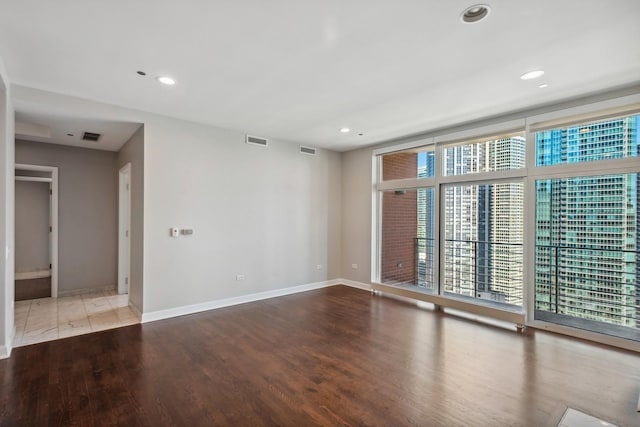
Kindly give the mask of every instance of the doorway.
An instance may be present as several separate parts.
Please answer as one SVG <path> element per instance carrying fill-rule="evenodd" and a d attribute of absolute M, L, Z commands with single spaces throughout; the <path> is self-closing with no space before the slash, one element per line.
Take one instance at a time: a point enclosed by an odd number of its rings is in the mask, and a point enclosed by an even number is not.
<path fill-rule="evenodd" d="M 131 170 L 131 163 L 128 163 L 119 170 L 119 211 L 118 226 L 119 230 L 118 239 L 118 294 L 129 294 L 130 263 L 130 233 L 131 211 L 131 194 L 130 190 Z"/>
<path fill-rule="evenodd" d="M 15 301 L 49 297 L 57 298 L 58 292 L 58 167 L 53 167 L 36 165 L 16 164 L 15 169 L 15 208 L 16 212 L 15 241 Z"/>

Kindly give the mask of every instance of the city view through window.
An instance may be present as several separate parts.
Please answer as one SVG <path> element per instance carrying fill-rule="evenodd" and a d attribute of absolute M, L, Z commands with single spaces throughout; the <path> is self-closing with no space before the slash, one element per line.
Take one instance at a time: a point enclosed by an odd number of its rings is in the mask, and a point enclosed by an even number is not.
<path fill-rule="evenodd" d="M 640 230 L 640 173 L 599 173 L 598 161 L 636 157 L 640 156 L 640 116 L 631 116 L 542 131 L 534 133 L 536 178 L 528 191 L 535 191 L 535 206 L 526 206 L 526 141 L 523 133 L 440 147 L 439 151 L 433 147 L 383 155 L 381 161 L 384 180 L 424 179 L 425 186 L 382 191 L 380 216 L 380 282 L 467 300 L 512 310 L 524 308 L 526 293 L 524 268 L 526 248 L 534 253 L 533 279 L 535 318 L 636 339 L 640 328 L 640 271 L 639 266 Z M 544 166 L 589 163 L 582 176 L 543 177 Z M 525 209 L 534 215 L 534 242 L 525 241 Z M 500 171 L 522 171 L 506 178 Z M 603 328 L 585 325 L 585 321 L 607 326 Z M 442 177 L 465 177 L 451 182 Z M 482 173 L 482 181 L 473 182 L 478 173 Z"/>

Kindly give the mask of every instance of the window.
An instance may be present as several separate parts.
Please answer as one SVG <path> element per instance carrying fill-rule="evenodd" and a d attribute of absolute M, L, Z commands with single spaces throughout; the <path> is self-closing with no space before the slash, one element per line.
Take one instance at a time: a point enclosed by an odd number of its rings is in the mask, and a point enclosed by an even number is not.
<path fill-rule="evenodd" d="M 508 182 L 494 184 L 472 185 L 452 185 L 444 188 L 444 292 L 518 306 L 523 305 L 523 182 Z"/>
<path fill-rule="evenodd" d="M 400 179 L 434 177 L 434 153 L 433 148 L 423 148 L 382 155 L 382 180 L 386 181 Z"/>
<path fill-rule="evenodd" d="M 573 126 L 541 131 L 536 133 L 536 166 L 545 166 L 572 163 L 590 162 L 599 160 L 624 158 L 629 157 L 636 157 L 640 155 L 640 146 L 638 142 L 638 131 L 640 127 L 640 115 L 636 115 L 594 122 L 589 122 Z"/>
<path fill-rule="evenodd" d="M 381 266 L 381 282 L 388 284 L 417 286 L 426 291 L 433 292 L 435 288 L 433 274 L 434 252 L 434 188 L 419 188 L 410 190 L 398 190 L 383 192 L 382 197 Z"/>
<path fill-rule="evenodd" d="M 444 176 L 469 174 L 483 172 L 490 172 L 523 168 L 525 164 L 525 139 L 523 133 L 509 135 L 473 142 L 450 146 L 444 149 Z"/>
<path fill-rule="evenodd" d="M 565 177 L 540 178 L 535 180 L 535 319 L 601 332 L 640 341 L 640 265 L 639 204 L 640 173 L 603 173 L 611 170 L 599 170 L 600 161 L 637 157 L 640 149 L 639 128 L 640 116 L 636 115 L 580 124 L 573 126 L 536 132 L 536 163 L 540 166 L 590 162 L 588 176 L 583 169 L 578 174 L 569 168 Z"/>
<path fill-rule="evenodd" d="M 434 139 L 430 145 L 379 155 L 378 196 L 377 212 L 379 263 L 374 281 L 427 294 L 425 300 L 440 304 L 446 300 L 456 307 L 482 307 L 480 312 L 507 319 L 495 312 L 528 315 L 528 322 L 542 322 L 599 332 L 640 342 L 640 159 L 640 114 L 606 119 L 575 121 L 566 126 L 536 124 L 528 145 L 524 132 L 508 132 L 485 138 L 465 138 L 469 131 Z M 478 129 L 478 134 L 491 134 L 496 128 Z M 504 128 L 513 129 L 519 125 L 510 121 Z"/>

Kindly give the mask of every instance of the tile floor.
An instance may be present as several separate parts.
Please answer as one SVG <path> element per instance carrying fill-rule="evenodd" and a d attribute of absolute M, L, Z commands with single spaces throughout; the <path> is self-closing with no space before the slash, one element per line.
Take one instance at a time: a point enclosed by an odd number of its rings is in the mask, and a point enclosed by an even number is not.
<path fill-rule="evenodd" d="M 14 339 L 14 347 L 22 346 L 47 341 L 139 323 L 139 319 L 128 306 L 128 295 L 119 295 L 114 292 L 98 292 L 89 294 L 56 298 L 44 298 L 15 302 L 15 313 L 16 335 Z"/>

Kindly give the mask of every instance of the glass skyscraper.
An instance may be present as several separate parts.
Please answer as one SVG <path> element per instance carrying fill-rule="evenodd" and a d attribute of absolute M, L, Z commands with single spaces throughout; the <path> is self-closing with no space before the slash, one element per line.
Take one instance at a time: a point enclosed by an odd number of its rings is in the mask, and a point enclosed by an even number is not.
<path fill-rule="evenodd" d="M 640 174 L 635 173 L 616 174 L 537 180 L 536 185 L 536 310 L 623 326 L 640 327 L 638 308 L 640 300 L 638 251 L 640 247 L 640 219 L 638 215 Z M 539 166 L 584 162 L 638 156 L 640 148 L 639 131 L 640 116 L 633 116 L 541 132 L 536 134 L 537 162 Z"/>

